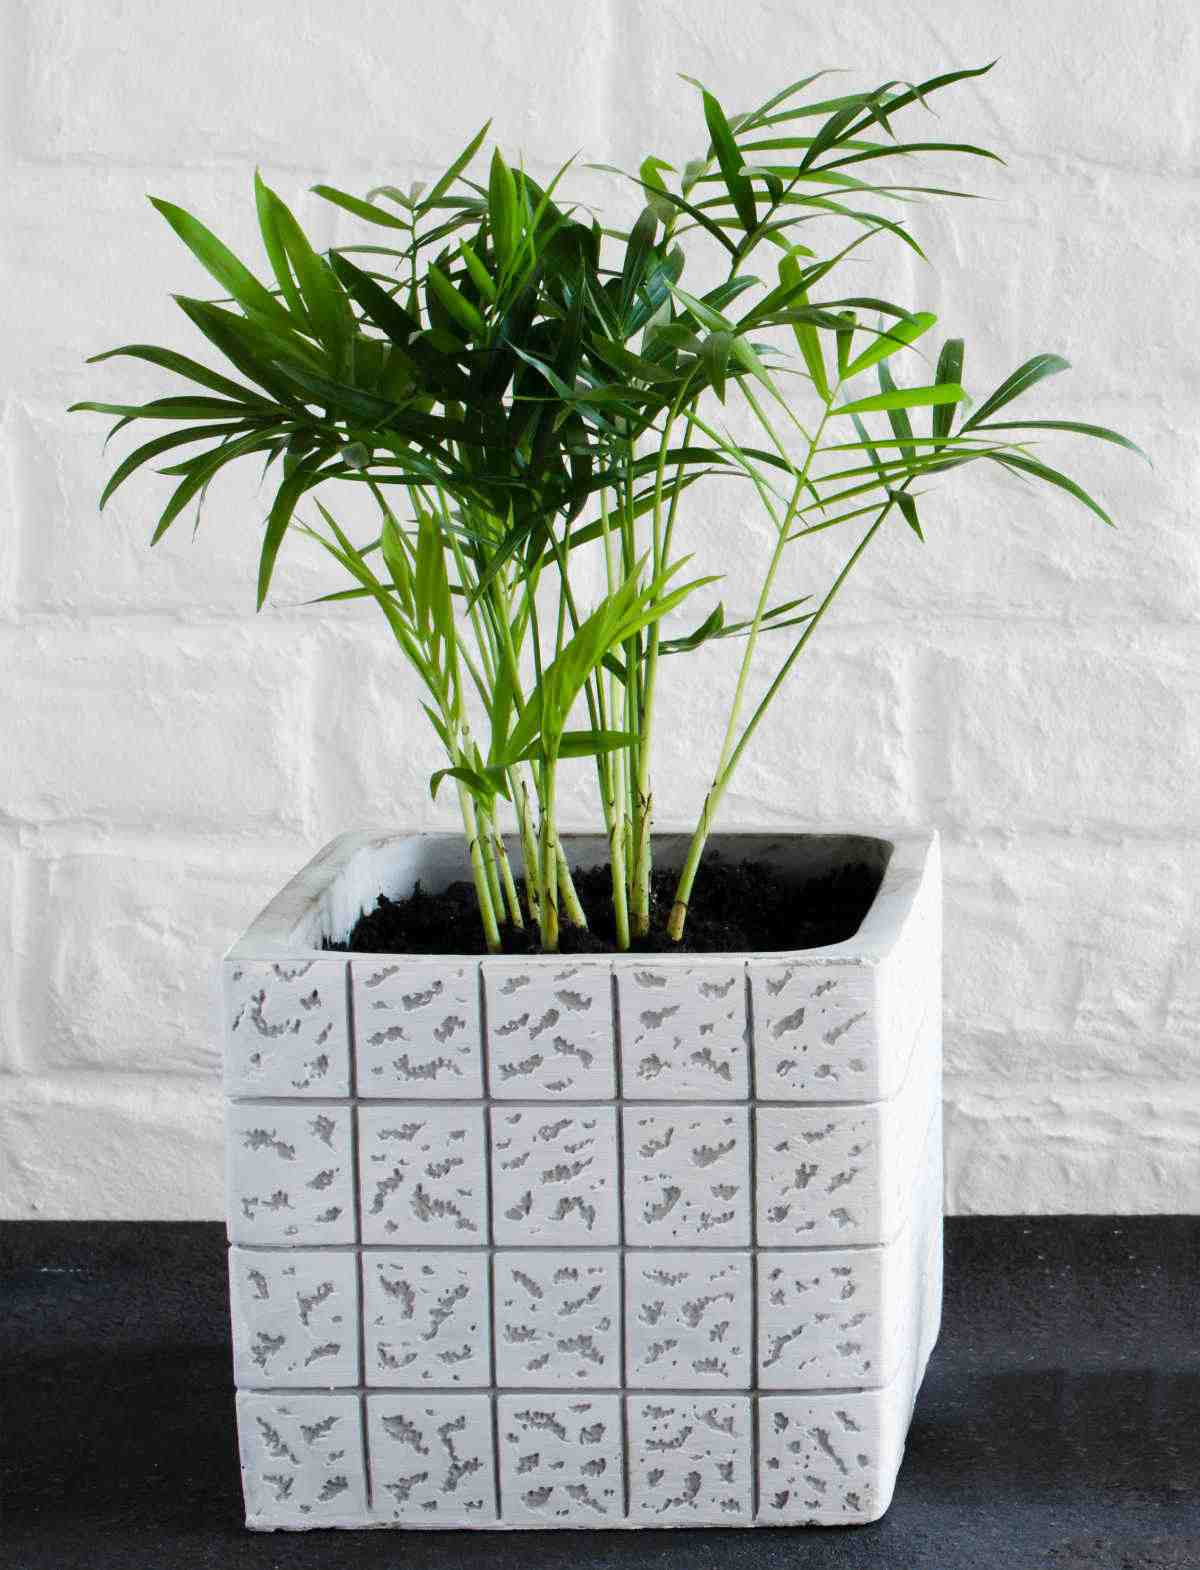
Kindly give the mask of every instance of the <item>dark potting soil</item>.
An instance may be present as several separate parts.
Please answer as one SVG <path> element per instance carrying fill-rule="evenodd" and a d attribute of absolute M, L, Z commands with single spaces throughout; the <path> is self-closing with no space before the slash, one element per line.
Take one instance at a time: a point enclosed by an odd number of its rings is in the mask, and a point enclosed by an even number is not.
<path fill-rule="evenodd" d="M 855 861 L 801 882 L 781 876 L 772 867 L 749 860 L 729 862 L 711 855 L 696 877 L 682 941 L 676 945 L 666 934 L 677 874 L 662 868 L 652 873 L 649 934 L 631 945 L 637 952 L 735 952 L 809 948 L 846 940 L 858 930 L 883 877 L 879 867 Z M 326 948 L 356 952 L 442 954 L 487 952 L 472 883 L 462 880 L 433 895 L 418 883 L 411 894 L 396 901 L 381 893 L 375 910 L 361 914 L 346 942 L 326 942 Z M 572 926 L 561 916 L 560 951 L 569 954 L 614 952 L 615 947 L 609 870 L 605 865 L 574 872 L 573 880 L 588 921 L 587 929 Z M 501 928 L 503 951 L 513 955 L 538 952 L 537 928 L 517 929 L 507 924 Z M 524 886 L 518 883 L 524 907 Z"/>

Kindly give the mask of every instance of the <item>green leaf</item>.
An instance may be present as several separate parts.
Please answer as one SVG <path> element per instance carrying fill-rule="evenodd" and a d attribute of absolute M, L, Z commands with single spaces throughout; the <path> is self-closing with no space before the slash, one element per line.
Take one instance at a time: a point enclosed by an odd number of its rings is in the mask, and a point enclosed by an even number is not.
<path fill-rule="evenodd" d="M 1085 423 L 1061 420 L 1029 420 L 1016 422 L 990 422 L 973 426 L 977 430 L 995 431 L 1003 430 L 1047 429 L 1079 434 L 1113 443 L 1141 457 L 1149 464 L 1148 455 L 1132 441 L 1119 433 L 1101 426 Z"/>
<path fill-rule="evenodd" d="M 944 384 L 897 390 L 863 398 L 833 408 L 830 413 L 842 415 L 961 402 L 966 395 L 962 387 L 955 384 Z"/>
<path fill-rule="evenodd" d="M 202 440 L 209 440 L 215 435 L 237 434 L 247 429 L 243 423 L 224 425 L 204 425 L 191 427 L 181 432 L 171 432 L 151 440 L 133 451 L 114 470 L 102 492 L 99 502 L 99 511 L 103 509 L 116 490 L 140 467 L 162 453 L 183 445 Z"/>
<path fill-rule="evenodd" d="M 507 269 L 514 257 L 519 231 L 519 217 L 517 207 L 516 187 L 513 175 L 497 147 L 493 154 L 489 178 L 488 207 L 494 248 L 502 268 Z"/>
<path fill-rule="evenodd" d="M 803 359 L 815 389 L 824 402 L 829 402 L 830 391 L 817 329 L 811 323 L 793 320 L 791 325 Z M 788 254 L 781 259 L 779 265 L 779 275 L 781 282 L 786 288 L 798 290 L 798 303 L 803 307 L 808 305 L 807 292 L 799 289 L 801 278 L 800 267 L 793 254 Z"/>
<path fill-rule="evenodd" d="M 335 205 L 357 216 L 377 225 L 394 229 L 408 230 L 411 226 L 407 220 L 400 218 L 373 204 L 324 184 L 311 186 L 312 192 Z"/>
<path fill-rule="evenodd" d="M 1115 526 L 1112 519 L 1102 507 L 1070 477 L 1026 455 L 1009 452 L 1002 454 L 987 454 L 991 459 L 1007 468 L 1021 471 L 1065 491 L 1073 496 L 1109 526 Z"/>
<path fill-rule="evenodd" d="M 1051 353 L 1042 353 L 1032 357 L 1011 374 L 974 412 L 960 427 L 960 432 L 964 432 L 978 425 L 996 411 L 1048 376 L 1059 373 L 1069 368 L 1069 362 L 1061 356 Z"/>
<path fill-rule="evenodd" d="M 964 341 L 960 338 L 950 338 L 944 343 L 940 353 L 935 373 L 935 383 L 961 384 L 964 355 Z M 932 435 L 942 441 L 948 437 L 953 426 L 954 408 L 951 404 L 936 406 L 932 416 Z"/>
<path fill-rule="evenodd" d="M 489 118 L 464 149 L 418 204 L 418 212 L 424 212 L 434 208 L 450 187 L 471 162 L 487 134 L 492 122 Z"/>
<path fill-rule="evenodd" d="M 246 453 L 263 450 L 274 443 L 274 437 L 264 437 L 260 432 L 251 432 L 237 440 L 221 444 L 206 454 L 197 456 L 170 498 L 157 523 L 149 544 L 155 545 L 193 497 L 203 490 L 221 467 Z"/>
<path fill-rule="evenodd" d="M 278 220 L 277 205 L 278 200 L 262 179 L 260 172 L 256 170 L 254 183 L 256 207 L 261 235 L 277 282 L 289 309 L 302 328 L 308 326 L 308 317 L 304 302 L 289 263 Z"/>
<path fill-rule="evenodd" d="M 937 318 L 932 313 L 921 312 L 910 318 L 896 323 L 875 339 L 869 347 L 848 364 L 845 375 L 851 377 L 884 360 L 915 341 L 927 332 L 935 325 Z"/>
<path fill-rule="evenodd" d="M 368 274 L 360 269 L 342 254 L 334 251 L 330 264 L 352 296 L 375 326 L 385 333 L 393 344 L 403 347 L 421 330 L 421 323 L 403 307 Z"/>
<path fill-rule="evenodd" d="M 633 744 L 638 738 L 635 733 L 615 730 L 580 729 L 563 731 L 558 740 L 557 755 L 566 758 L 576 758 L 601 754 L 623 749 Z"/>
<path fill-rule="evenodd" d="M 176 303 L 192 323 L 243 375 L 263 389 L 278 403 L 294 405 L 297 401 L 294 390 L 274 368 L 274 362 L 281 358 L 294 359 L 298 364 L 320 367 L 321 359 L 314 346 L 291 332 L 283 333 L 267 327 L 261 322 L 224 309 L 209 302 L 175 295 Z"/>
<path fill-rule="evenodd" d="M 291 211 L 273 192 L 265 191 L 268 203 L 273 213 L 278 234 L 299 286 L 306 319 L 328 354 L 335 375 L 346 375 L 350 373 L 352 357 L 351 343 L 356 326 L 352 311 L 335 275 L 327 262 L 315 252 Z"/>
<path fill-rule="evenodd" d="M 728 192 L 743 226 L 748 233 L 752 232 L 758 223 L 752 184 L 741 172 L 744 160 L 737 146 L 724 112 L 715 97 L 705 89 L 703 93 L 703 104 L 706 123 Z"/>
<path fill-rule="evenodd" d="M 701 364 L 720 402 L 724 404 L 727 368 L 734 340 L 730 332 L 718 331 L 709 334 L 704 343 L 701 355 Z"/>
<path fill-rule="evenodd" d="M 211 390 L 242 401 L 252 401 L 258 398 L 258 394 L 181 354 L 152 345 L 129 344 L 88 357 L 86 363 L 95 364 L 120 356 L 135 358 L 174 372 Z"/>
<path fill-rule="evenodd" d="M 910 493 L 900 490 L 896 490 L 889 493 L 892 499 L 899 507 L 906 521 L 919 540 L 924 544 L 925 540 L 920 523 L 914 499 Z"/>
<path fill-rule="evenodd" d="M 487 333 L 486 325 L 477 308 L 460 293 L 436 264 L 430 263 L 427 269 L 428 285 L 454 321 L 474 337 L 485 338 Z"/>
<path fill-rule="evenodd" d="M 293 325 L 287 311 L 231 251 L 204 225 L 181 208 L 167 201 L 151 197 L 151 202 L 204 267 L 245 311 L 289 328 Z"/>
<path fill-rule="evenodd" d="M 325 474 L 321 469 L 325 455 L 315 454 L 302 460 L 279 488 L 270 511 L 260 555 L 257 589 L 257 609 L 261 610 L 267 595 L 279 550 L 297 504 L 305 492 L 321 481 Z"/>

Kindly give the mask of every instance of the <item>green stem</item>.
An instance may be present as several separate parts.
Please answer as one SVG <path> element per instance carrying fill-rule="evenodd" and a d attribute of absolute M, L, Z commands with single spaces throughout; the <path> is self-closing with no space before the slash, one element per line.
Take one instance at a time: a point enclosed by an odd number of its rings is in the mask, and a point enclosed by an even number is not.
<path fill-rule="evenodd" d="M 554 823 L 556 800 L 555 760 L 548 760 L 543 768 L 543 786 L 541 794 L 541 841 L 540 848 L 541 886 L 539 891 L 542 949 L 546 952 L 557 952 L 559 943 L 558 880 L 558 864 L 555 849 L 557 838 Z"/>
<path fill-rule="evenodd" d="M 474 885 L 488 952 L 497 953 L 502 948 L 492 896 L 480 842 L 475 805 L 466 787 L 459 783 L 458 797 L 468 848 Z"/>
<path fill-rule="evenodd" d="M 747 723 L 736 745 L 716 775 L 706 796 L 701 815 L 679 878 L 668 926 L 668 935 L 676 942 L 682 937 L 689 902 L 695 878 L 717 808 L 745 748 L 774 697 L 851 571 L 885 520 L 894 500 L 889 498 L 849 557 L 829 590 L 779 669 Z"/>
<path fill-rule="evenodd" d="M 496 859 L 499 867 L 505 903 L 511 925 L 518 930 L 524 930 L 524 921 L 516 885 L 506 848 L 502 836 L 493 829 L 493 840 Z"/>
<path fill-rule="evenodd" d="M 574 926 L 587 929 L 588 924 L 586 915 L 578 896 L 560 838 L 556 833 L 554 842 L 557 867 L 557 884 L 568 921 Z"/>

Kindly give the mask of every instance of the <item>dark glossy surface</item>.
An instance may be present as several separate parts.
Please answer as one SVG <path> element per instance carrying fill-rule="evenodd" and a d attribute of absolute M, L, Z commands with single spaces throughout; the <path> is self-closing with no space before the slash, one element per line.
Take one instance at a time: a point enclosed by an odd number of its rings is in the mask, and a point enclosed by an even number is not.
<path fill-rule="evenodd" d="M 1200 1570 L 1200 1218 L 963 1219 L 947 1222 L 947 1298 L 942 1338 L 923 1388 L 894 1505 L 883 1522 L 857 1529 L 587 1533 L 256 1535 L 242 1530 L 227 1339 L 223 1233 L 216 1225 L 19 1223 L 0 1225 L 0 1343 L 5 1481 L 0 1563 L 4 1570 L 337 1570 L 358 1566 L 442 1570 L 487 1563 L 494 1570 L 557 1570 L 561 1567 L 678 1567 L 682 1570 L 827 1570 Z"/>

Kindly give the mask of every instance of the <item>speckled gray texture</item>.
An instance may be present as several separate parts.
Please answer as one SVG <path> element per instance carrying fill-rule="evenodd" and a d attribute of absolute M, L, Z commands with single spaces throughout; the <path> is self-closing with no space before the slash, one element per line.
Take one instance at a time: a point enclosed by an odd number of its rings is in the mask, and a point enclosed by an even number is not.
<path fill-rule="evenodd" d="M 941 1285 L 940 892 L 936 838 L 899 840 L 873 906 L 853 940 L 795 954 L 497 959 L 323 954 L 312 946 L 366 890 L 438 885 L 439 840 L 400 839 L 336 844 L 265 913 L 225 961 L 230 1277 L 247 1522 L 254 1527 L 610 1527 L 844 1523 L 876 1519 L 891 1497 L 916 1388 L 937 1332 Z M 776 842 L 778 855 L 807 854 L 802 840 Z"/>

